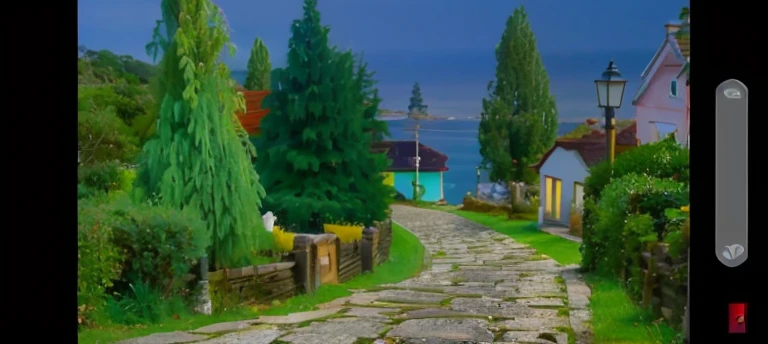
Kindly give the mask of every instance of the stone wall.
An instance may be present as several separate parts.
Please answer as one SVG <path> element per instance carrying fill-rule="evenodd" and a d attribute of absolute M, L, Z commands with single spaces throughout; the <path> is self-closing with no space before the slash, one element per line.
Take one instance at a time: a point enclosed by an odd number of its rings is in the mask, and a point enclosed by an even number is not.
<path fill-rule="evenodd" d="M 652 307 L 655 316 L 664 318 L 672 325 L 676 327 L 681 326 L 684 322 L 688 285 L 688 259 L 687 254 L 672 258 L 668 253 L 668 245 L 661 243 L 654 246 L 653 251 L 647 251 L 642 253 L 644 265 L 643 267 L 645 275 L 642 304 L 647 307 Z"/>

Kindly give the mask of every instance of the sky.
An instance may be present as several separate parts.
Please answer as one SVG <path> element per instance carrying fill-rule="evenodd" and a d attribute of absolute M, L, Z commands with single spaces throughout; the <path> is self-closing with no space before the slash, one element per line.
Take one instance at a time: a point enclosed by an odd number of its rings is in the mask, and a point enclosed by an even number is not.
<path fill-rule="evenodd" d="M 537 40 L 541 54 L 644 51 L 655 51 L 663 38 L 658 28 L 665 23 L 676 19 L 681 7 L 688 5 L 688 0 L 593 0 L 579 1 L 557 0 L 318 0 L 323 22 L 331 28 L 330 37 L 332 43 L 340 47 L 379 56 L 410 54 L 448 54 L 458 52 L 486 51 L 493 48 L 499 40 L 507 18 L 517 6 L 524 5 Z M 94 50 L 107 49 L 119 54 L 127 54 L 146 61 L 150 61 L 144 49 L 160 16 L 160 0 L 78 0 L 78 43 Z M 284 63 L 292 20 L 301 17 L 303 0 L 216 0 L 217 4 L 223 9 L 233 31 L 231 38 L 239 50 L 236 55 L 227 61 L 233 70 L 245 69 L 249 51 L 256 37 L 262 38 L 269 50 L 276 68 Z"/>

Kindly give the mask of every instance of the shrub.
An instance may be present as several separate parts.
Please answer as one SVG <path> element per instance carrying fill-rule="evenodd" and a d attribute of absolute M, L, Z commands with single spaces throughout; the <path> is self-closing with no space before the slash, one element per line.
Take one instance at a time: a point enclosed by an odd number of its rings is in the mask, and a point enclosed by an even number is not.
<path fill-rule="evenodd" d="M 674 139 L 669 138 L 658 142 L 643 145 L 618 155 L 612 167 L 609 162 L 603 162 L 590 169 L 590 175 L 586 178 L 584 186 L 585 198 L 597 198 L 605 187 L 614 179 L 630 174 L 640 174 L 652 177 L 673 179 L 687 184 L 689 180 L 689 150 L 680 146 Z"/>
<path fill-rule="evenodd" d="M 107 211 L 104 198 L 95 198 L 91 199 L 78 201 L 78 285 L 77 290 L 78 306 L 78 324 L 90 324 L 89 318 L 91 312 L 104 305 L 107 289 L 113 286 L 113 282 L 120 277 L 122 270 L 121 264 L 124 260 L 121 250 L 112 243 L 114 220 Z"/>
<path fill-rule="evenodd" d="M 621 274 L 624 262 L 622 251 L 626 239 L 621 236 L 628 214 L 648 214 L 653 220 L 654 232 L 658 240 L 663 238 L 666 219 L 664 215 L 665 208 L 677 208 L 688 203 L 688 188 L 686 184 L 668 179 L 662 179 L 635 174 L 630 174 L 614 180 L 603 190 L 597 203 L 590 199 L 585 199 L 585 211 L 589 211 L 590 215 L 584 219 L 583 240 L 581 247 L 582 255 L 582 267 L 587 270 L 597 269 L 614 274 Z M 663 230 L 659 231 L 660 223 Z"/>
<path fill-rule="evenodd" d="M 507 204 L 499 205 L 481 201 L 471 196 L 468 195 L 464 197 L 462 205 L 462 210 L 472 211 L 477 212 L 483 213 L 506 214 L 510 214 L 513 212 L 511 206 Z"/>
<path fill-rule="evenodd" d="M 81 160 L 84 164 L 88 164 L 118 160 L 122 162 L 133 162 L 139 152 L 139 140 L 132 129 L 125 124 L 115 113 L 113 109 L 109 108 L 103 111 L 95 111 L 87 110 L 78 112 L 78 142 L 81 148 Z"/>
<path fill-rule="evenodd" d="M 654 220 L 649 214 L 630 214 L 627 218 L 623 230 L 623 249 L 620 253 L 624 256 L 621 258 L 624 265 L 621 269 L 626 269 L 628 278 L 626 284 L 628 292 L 633 299 L 638 300 L 642 297 L 644 278 L 642 259 L 642 252 L 650 249 L 652 244 L 656 242 L 657 238 L 654 229 Z"/>
<path fill-rule="evenodd" d="M 582 218 L 581 209 L 577 208 L 575 202 L 572 202 L 570 215 L 569 222 L 569 233 L 576 236 L 582 236 Z"/>
<path fill-rule="evenodd" d="M 198 214 L 190 209 L 181 211 L 163 206 L 152 206 L 148 204 L 134 204 L 127 200 L 122 199 L 113 203 L 111 211 L 119 219 L 115 226 L 115 243 L 124 250 L 128 264 L 121 279 L 124 285 L 137 281 L 143 281 L 162 293 L 163 298 L 177 294 L 184 286 L 183 278 L 203 255 L 210 242 L 210 238 L 205 225 Z"/>

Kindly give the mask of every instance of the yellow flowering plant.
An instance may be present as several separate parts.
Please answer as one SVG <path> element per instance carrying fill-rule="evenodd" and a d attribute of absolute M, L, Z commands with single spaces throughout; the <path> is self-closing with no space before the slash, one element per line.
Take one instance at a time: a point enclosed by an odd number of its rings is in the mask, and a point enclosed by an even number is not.
<path fill-rule="evenodd" d="M 274 237 L 276 246 L 278 250 L 284 252 L 288 252 L 293 251 L 294 245 L 294 239 L 297 234 L 283 230 L 280 226 L 274 226 L 272 233 Z"/>
<path fill-rule="evenodd" d="M 335 234 L 339 238 L 342 243 L 349 243 L 362 240 L 362 233 L 364 226 L 359 224 L 339 223 L 331 223 L 329 224 L 323 224 L 325 233 L 331 233 Z"/>

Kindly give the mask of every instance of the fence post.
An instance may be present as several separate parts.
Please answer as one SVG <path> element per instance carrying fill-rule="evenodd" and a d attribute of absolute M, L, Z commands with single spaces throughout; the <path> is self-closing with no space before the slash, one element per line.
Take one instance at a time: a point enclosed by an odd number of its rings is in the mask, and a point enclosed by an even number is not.
<path fill-rule="evenodd" d="M 374 228 L 368 227 L 363 229 L 362 239 L 360 244 L 361 246 L 361 252 L 362 270 L 365 272 L 373 272 L 375 264 L 374 258 L 375 254 L 375 236 L 377 230 Z"/>
<path fill-rule="evenodd" d="M 208 256 L 204 256 L 199 259 L 200 273 L 200 280 L 198 283 L 200 289 L 198 297 L 198 301 L 195 307 L 195 312 L 203 314 L 208 315 L 212 314 L 212 302 L 210 296 L 210 292 L 208 266 Z"/>
<path fill-rule="evenodd" d="M 310 237 L 305 235 L 296 235 L 294 239 L 294 253 L 296 265 L 295 266 L 295 276 L 297 284 L 301 286 L 305 293 L 310 294 L 315 290 L 313 281 L 314 279 L 314 262 L 312 250 L 312 242 Z"/>

